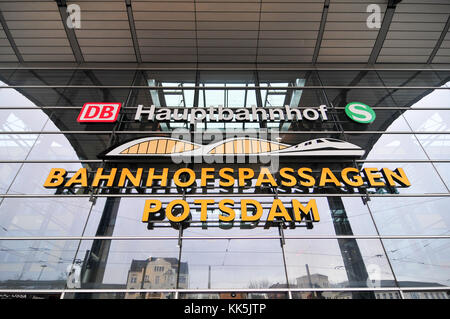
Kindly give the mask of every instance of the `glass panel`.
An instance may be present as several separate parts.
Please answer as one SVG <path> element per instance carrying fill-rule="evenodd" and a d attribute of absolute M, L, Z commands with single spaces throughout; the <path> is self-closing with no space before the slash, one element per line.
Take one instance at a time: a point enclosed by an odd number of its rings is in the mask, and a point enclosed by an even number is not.
<path fill-rule="evenodd" d="M 368 204 L 373 215 L 378 229 L 381 235 L 447 235 L 450 231 L 450 217 L 446 210 L 450 204 L 450 198 L 444 197 L 420 197 L 416 198 L 408 197 L 399 197 L 395 198 L 391 197 L 371 197 Z"/>
<path fill-rule="evenodd" d="M 40 131 L 44 126 L 48 118 L 48 117 L 42 110 L 30 109 L 0 109 L 0 131 L 4 132 L 15 131 Z"/>
<path fill-rule="evenodd" d="M 99 155 L 109 147 L 110 134 L 109 132 L 104 134 L 44 134 L 40 135 L 27 158 L 29 160 L 68 160 L 99 159 Z M 32 135 L 25 134 L 21 134 L 22 138 L 30 139 Z"/>
<path fill-rule="evenodd" d="M 321 71 L 317 71 L 322 82 L 324 86 L 383 86 L 383 84 L 375 71 L 357 70 L 348 71 L 338 70 L 336 71 L 332 70 L 328 70 L 324 71 L 320 70 Z"/>
<path fill-rule="evenodd" d="M 2 177 L 0 180 L 0 193 L 2 194 L 7 193 L 7 191 L 11 183 L 14 179 L 22 164 L 18 163 L 2 163 L 0 166 L 0 176 Z"/>
<path fill-rule="evenodd" d="M 299 227 L 292 229 L 289 227 L 283 231 L 286 237 L 300 235 L 306 235 L 310 234 L 319 235 L 375 235 L 376 233 L 370 214 L 367 208 L 363 203 L 362 198 L 336 197 L 328 197 L 330 198 L 318 197 L 304 198 L 304 200 L 298 198 L 292 197 L 292 199 L 296 199 L 302 202 L 306 202 L 311 199 L 316 200 L 318 210 L 320 217 L 320 221 L 313 223 L 304 223 L 303 227 Z M 283 197 L 282 201 L 288 203 L 291 198 Z"/>
<path fill-rule="evenodd" d="M 99 163 L 88 164 L 72 163 L 27 163 L 23 164 L 8 191 L 9 194 L 59 194 L 63 193 L 68 195 L 73 194 L 79 194 L 88 193 L 88 190 L 79 191 L 79 187 L 76 187 L 71 190 L 63 191 L 62 189 L 46 188 L 43 186 L 48 175 L 52 168 L 63 168 L 67 170 L 69 176 L 72 176 L 79 168 L 85 167 L 95 169 L 99 167 Z"/>
<path fill-rule="evenodd" d="M 77 69 L 74 74 L 70 81 L 69 85 L 84 85 L 107 86 L 128 86 L 133 84 L 133 80 L 135 73 L 140 71 L 130 70 L 107 70 L 95 69 L 91 70 L 87 69 Z M 97 101 L 87 101 L 90 102 L 99 102 Z"/>
<path fill-rule="evenodd" d="M 421 108 L 449 108 L 450 106 L 449 100 L 450 96 L 450 90 L 444 85 L 447 89 L 423 90 L 425 89 L 399 89 L 392 93 L 392 96 L 398 106 L 402 107 Z"/>
<path fill-rule="evenodd" d="M 403 114 L 408 123 L 414 131 L 445 132 L 450 131 L 450 125 L 447 123 L 450 123 L 450 111 L 440 110 L 410 110 L 412 111 L 407 111 Z"/>
<path fill-rule="evenodd" d="M 425 150 L 430 159 L 440 159 L 444 160 L 450 158 L 450 134 L 434 135 L 436 134 L 416 134 L 417 138 Z"/>
<path fill-rule="evenodd" d="M 450 163 L 435 163 L 433 164 L 438 173 L 443 180 L 449 190 L 450 188 Z"/>
<path fill-rule="evenodd" d="M 292 295 L 293 299 L 401 299 L 400 293 L 396 291 L 380 291 L 319 291 L 293 292 Z"/>
<path fill-rule="evenodd" d="M 65 287 L 68 276 L 73 264 L 78 244 L 77 240 L 49 240 L 45 241 L 41 240 L 37 241 L 23 240 L 1 240 L 0 245 L 0 284 L 0 289 L 61 289 Z"/>
<path fill-rule="evenodd" d="M 336 119 L 345 131 L 378 131 L 382 132 L 397 131 L 405 131 L 410 132 L 411 130 L 408 124 L 402 116 L 402 111 L 393 109 L 392 110 L 380 109 L 374 109 L 376 116 L 374 122 L 368 124 L 364 124 L 358 123 L 350 119 L 346 114 L 344 108 L 342 108 L 333 110 L 333 112 L 336 116 Z"/>
<path fill-rule="evenodd" d="M 13 85 L 17 86 L 24 85 L 68 85 L 76 72 L 75 70 L 67 69 L 63 70 L 45 69 L 35 69 L 29 70 L 21 69 L 17 69 L 7 80 L 8 85 Z M 0 71 L 3 73 L 4 71 Z"/>
<path fill-rule="evenodd" d="M 167 219 L 161 221 L 157 221 L 148 226 L 148 224 L 142 222 L 142 218 L 145 206 L 145 199 L 131 198 L 103 198 L 101 196 L 93 207 L 93 211 L 90 216 L 85 233 L 88 236 L 100 235 L 117 236 L 169 236 L 178 237 L 179 231 L 174 227 L 170 223 Z M 163 210 L 172 199 L 168 198 L 161 198 Z M 107 221 L 109 227 L 105 230 L 103 227 Z"/>
<path fill-rule="evenodd" d="M 396 194 L 406 194 L 411 193 L 415 194 L 440 193 L 447 193 L 448 191 L 432 165 L 428 163 L 364 163 L 361 168 L 371 167 L 387 168 L 391 170 L 398 168 L 402 168 L 411 184 L 409 187 L 403 187 L 399 186 L 395 187 L 382 187 L 369 189 L 369 193 L 374 193 L 385 194 L 389 193 Z"/>
<path fill-rule="evenodd" d="M 404 298 L 407 299 L 450 299 L 450 291 L 446 290 L 425 290 L 421 291 L 407 291 L 403 292 Z"/>
<path fill-rule="evenodd" d="M 332 288 L 355 287 L 391 287 L 395 286 L 395 282 L 381 244 L 379 240 L 369 240 L 346 238 L 348 239 L 286 239 L 285 251 L 286 265 L 291 288 Z"/>
<path fill-rule="evenodd" d="M 418 160 L 427 159 L 427 158 L 422 148 L 414 135 L 410 134 L 383 134 L 375 133 L 370 135 L 368 134 L 355 134 L 346 132 L 347 141 L 348 141 L 359 146 L 366 151 L 366 152 L 363 158 L 367 160 Z"/>
<path fill-rule="evenodd" d="M 184 239 L 183 243 L 181 256 L 182 262 L 189 264 L 189 285 L 186 287 L 192 289 L 201 288 L 267 288 L 282 287 L 279 285 L 286 285 L 286 277 L 284 269 L 283 257 L 279 240 L 240 240 L 236 239 L 222 240 L 190 240 Z"/>
<path fill-rule="evenodd" d="M 311 70 L 304 71 L 298 70 L 293 71 L 291 70 L 274 70 L 272 71 L 258 71 L 259 79 L 259 83 L 269 83 L 273 86 L 277 86 L 279 82 L 280 83 L 289 83 L 289 85 L 304 86 L 316 86 L 321 85 L 317 75 L 317 71 Z M 298 81 L 299 79 L 304 81 L 300 81 L 305 85 L 298 85 Z"/>
<path fill-rule="evenodd" d="M 38 138 L 38 134 L 0 134 L 0 147 L 2 151 L 0 153 L 0 159 L 12 161 L 13 160 L 25 160 L 29 152 Z"/>
<path fill-rule="evenodd" d="M 375 87 L 368 89 L 324 89 L 329 101 L 333 106 L 338 107 L 345 107 L 348 103 L 353 102 L 361 102 L 366 104 L 372 107 L 396 107 L 398 106 L 392 98 L 390 93 L 387 89 L 379 87 Z"/>
<path fill-rule="evenodd" d="M 443 81 L 438 76 L 434 71 L 417 71 L 399 70 L 391 71 L 381 70 L 377 70 L 377 72 L 383 81 L 385 86 L 441 86 Z"/>
<path fill-rule="evenodd" d="M 191 273 L 191 265 L 179 261 L 179 253 L 178 240 L 164 240 L 88 240 L 82 241 L 77 256 L 81 264 L 81 271 L 77 280 L 78 284 L 73 288 L 92 289 L 175 289 L 178 281 L 179 287 L 188 288 L 189 280 Z M 135 294 L 125 295 L 125 298 L 136 298 Z"/>
<path fill-rule="evenodd" d="M 86 198 L 4 198 L 0 205 L 0 236 L 12 237 L 31 236 L 80 236 L 88 217 L 92 203 Z"/>
<path fill-rule="evenodd" d="M 135 293 L 131 292 L 112 292 L 90 293 L 84 293 L 86 292 L 78 293 L 64 293 L 64 299 L 175 299 L 175 293 L 171 292 L 167 293 L 163 292 L 141 293 Z"/>
<path fill-rule="evenodd" d="M 180 293 L 179 296 L 180 299 L 225 299 L 229 300 L 234 299 L 240 300 L 245 299 L 288 299 L 287 293 L 283 292 L 261 293 L 236 292 L 235 292 L 223 292 L 219 293 Z"/>
<path fill-rule="evenodd" d="M 423 239 L 384 239 L 383 242 L 400 287 L 432 287 L 449 286 L 450 276 L 449 270 L 450 264 L 450 239 L 437 239 L 425 238 Z"/>

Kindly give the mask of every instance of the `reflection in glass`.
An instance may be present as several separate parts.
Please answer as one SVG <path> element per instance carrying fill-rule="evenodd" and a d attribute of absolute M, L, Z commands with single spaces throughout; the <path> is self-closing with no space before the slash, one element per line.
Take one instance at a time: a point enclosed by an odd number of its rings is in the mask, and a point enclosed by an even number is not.
<path fill-rule="evenodd" d="M 430 287 L 449 286 L 450 276 L 450 239 L 439 239 L 426 238 L 422 239 L 383 239 L 384 244 L 399 285 L 402 287 Z"/>
<path fill-rule="evenodd" d="M 381 235 L 447 235 L 450 231 L 450 216 L 447 212 L 450 205 L 450 198 L 444 197 L 419 197 L 415 198 L 411 197 L 372 197 L 368 204 L 375 220 L 378 229 Z"/>
<path fill-rule="evenodd" d="M 86 198 L 6 198 L 1 202 L 0 209 L 0 236 L 12 237 L 33 236 L 80 236 L 87 219 L 92 203 Z"/>
<path fill-rule="evenodd" d="M 74 288 L 95 289 L 174 289 L 178 287 L 189 287 L 190 265 L 179 263 L 179 250 L 176 240 L 141 240 L 137 241 L 129 240 L 91 240 L 82 242 L 77 257 L 81 260 L 80 285 Z M 127 298 L 151 298 L 151 296 L 129 294 Z"/>
<path fill-rule="evenodd" d="M 45 241 L 41 240 L 34 241 L 28 240 L 7 240 L 0 241 L 0 289 L 61 289 L 65 287 L 69 272 L 73 266 L 74 259 L 78 242 L 70 240 L 65 241 L 61 240 L 49 240 Z"/>
<path fill-rule="evenodd" d="M 395 286 L 394 280 L 380 242 L 378 240 L 348 239 L 286 239 L 285 251 L 286 261 L 286 265 L 291 288 L 327 288 L 350 287 L 388 287 Z"/>
<path fill-rule="evenodd" d="M 181 254 L 181 260 L 189 265 L 189 288 L 193 289 L 212 288 L 273 288 L 274 285 L 286 285 L 286 275 L 284 271 L 281 247 L 279 240 L 241 240 L 236 239 L 220 240 L 192 240 L 184 239 Z"/>

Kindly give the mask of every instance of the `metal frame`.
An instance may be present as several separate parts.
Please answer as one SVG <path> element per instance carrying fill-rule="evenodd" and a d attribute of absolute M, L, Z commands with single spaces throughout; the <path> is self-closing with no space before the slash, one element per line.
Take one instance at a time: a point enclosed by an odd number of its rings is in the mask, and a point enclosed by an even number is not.
<path fill-rule="evenodd" d="M 175 293 L 177 300 L 180 293 L 192 294 L 197 293 L 218 293 L 222 292 L 257 293 L 271 293 L 284 292 L 288 293 L 289 299 L 292 299 L 291 292 L 368 292 L 385 291 L 390 292 L 392 291 L 399 292 L 403 300 L 404 298 L 402 292 L 443 291 L 450 290 L 450 286 L 444 286 L 440 287 L 382 287 L 364 288 L 366 287 L 354 288 L 284 288 L 262 289 L 250 289 L 246 288 L 240 289 L 233 288 L 229 289 L 219 289 L 215 288 L 207 289 L 33 289 L 0 289 L 0 293 L 32 293 L 41 294 L 50 293 L 59 293 L 63 294 L 70 293 L 147 293 Z"/>
<path fill-rule="evenodd" d="M 171 71 L 175 70 L 188 71 L 281 71 L 285 70 L 296 71 L 307 71 L 311 70 L 322 71 L 362 71 L 366 70 L 375 71 L 450 71 L 450 63 L 432 64 L 427 67 L 422 64 L 413 63 L 405 65 L 401 67 L 394 67 L 390 64 L 363 65 L 363 63 L 345 63 L 346 67 L 338 64 L 307 64 L 303 63 L 289 64 L 271 64 L 277 66 L 265 67 L 249 63 L 243 63 L 249 65 L 246 67 L 222 67 L 212 66 L 208 67 L 204 66 L 200 63 L 199 66 L 184 67 L 177 64 L 171 67 L 165 67 L 160 64 L 152 65 L 152 63 L 143 63 L 136 65 L 136 63 L 115 63 L 114 67 L 103 66 L 99 63 L 85 63 L 78 65 L 71 65 L 71 63 L 62 63 L 56 66 L 46 63 L 28 63 L 25 65 L 12 62 L 0 62 L 0 70 L 4 69 L 9 70 L 13 69 L 18 70 L 116 70 L 120 71 L 129 70 L 138 70 Z M 352 67 L 348 67 L 350 65 L 356 65 Z"/>
<path fill-rule="evenodd" d="M 219 236 L 215 237 L 199 236 L 40 236 L 18 237 L 0 237 L 0 241 L 53 240 L 73 240 L 77 241 L 100 240 L 179 240 L 212 240 L 239 239 L 308 240 L 314 239 L 318 240 L 355 239 L 380 240 L 390 239 L 394 240 L 411 239 L 450 239 L 450 235 L 353 235 L 319 236 L 310 235 L 298 236 L 292 236 L 280 234 L 279 236 Z M 414 291 L 434 291 L 449 290 L 450 287 L 377 287 L 373 288 L 290 288 L 268 289 L 134 289 L 130 290 L 126 289 L 0 289 L 0 293 L 61 293 L 62 299 L 66 293 L 114 293 L 159 292 L 174 293 L 177 299 L 181 293 L 249 292 L 266 293 L 286 292 L 291 299 L 293 292 L 330 291 L 347 291 L 351 292 L 362 291 L 396 291 L 404 298 L 403 292 Z M 218 193 L 206 194 L 159 194 L 80 194 L 76 195 L 36 194 L 0 194 L 0 198 L 107 198 L 111 197 L 130 198 L 166 198 L 217 197 L 223 195 Z M 367 194 L 268 194 L 224 194 L 224 196 L 261 198 L 276 196 L 280 198 L 287 197 L 356 197 L 363 198 Z M 362 134 L 450 134 L 450 132 L 409 132 L 397 131 L 393 132 L 375 131 L 291 131 L 287 132 L 277 132 L 284 134 L 332 134 L 337 133 Z M 2 134 L 111 134 L 111 131 L 46 131 L 27 132 L 21 131 L 19 132 L 0 132 Z M 420 194 L 368 194 L 368 197 L 450 197 L 450 193 L 422 193 Z M 125 88 L 152 89 L 152 87 L 144 86 L 103 86 L 15 86 L 2 88 L 50 87 L 65 88 Z M 0 161 L 0 163 L 103 163 L 108 162 L 100 160 L 48 161 L 18 160 L 20 161 Z M 419 89 L 423 88 L 446 89 L 450 88 L 432 87 L 384 87 L 324 86 L 314 86 L 309 89 L 345 88 L 356 89 L 360 88 L 377 89 L 397 88 L 402 89 Z M 356 163 L 372 162 L 427 163 L 439 162 L 446 163 L 450 160 L 429 160 L 355 160 Z M 114 131 L 114 134 L 142 134 L 162 133 L 159 131 Z M 216 88 L 212 87 L 206 88 L 197 86 L 184 89 L 204 90 Z M 243 88 L 252 90 L 269 89 L 258 85 L 257 87 Z M 385 107 L 390 110 L 406 109 L 410 108 L 397 108 Z M 279 89 L 296 89 L 297 87 L 283 87 Z M 2 109 L 13 109 L 21 107 L 7 107 Z M 156 87 L 160 89 L 170 89 L 170 87 Z M 53 108 L 78 108 L 76 107 L 58 107 Z M 203 132 L 191 132 L 196 135 Z M 243 89 L 239 86 L 232 89 Z M 437 107 L 435 110 L 446 110 Z M 107 68 L 106 69 L 117 70 L 117 68 Z M 24 109 L 40 109 L 24 107 Z M 306 87 L 299 87 L 302 91 Z M 431 68 L 427 71 L 436 71 Z M 411 69 L 401 69 L 409 71 Z"/>
<path fill-rule="evenodd" d="M 255 86 L 251 87 L 245 86 L 234 86 L 230 87 L 218 86 L 190 86 L 188 87 L 183 87 L 183 90 L 260 90 L 264 91 L 275 90 L 293 90 L 316 89 L 354 89 L 369 90 L 380 89 L 384 90 L 388 89 L 397 90 L 407 89 L 426 90 L 435 89 L 442 90 L 449 90 L 450 87 L 422 86 L 412 86 L 408 87 L 402 86 L 295 86 L 281 87 L 273 86 L 269 87 L 261 86 Z M 112 89 L 135 89 L 156 90 L 160 91 L 165 90 L 180 90 L 180 86 L 167 86 L 163 87 L 159 86 L 144 86 L 122 85 L 13 85 L 9 86 L 0 86 L 0 89 L 17 89 L 21 88 L 38 89 L 54 88 L 79 89 L 101 89 L 105 88 Z"/>
<path fill-rule="evenodd" d="M 232 239 L 236 240 L 247 239 L 253 239 L 257 240 L 264 239 L 313 239 L 317 240 L 322 239 L 326 240 L 333 239 L 370 239 L 368 240 L 382 239 L 450 239 L 450 235 L 340 235 L 330 236 L 310 235 L 300 236 L 280 235 L 278 236 L 216 236 L 212 237 L 204 236 L 130 236 L 43 236 L 11 237 L 0 237 L 0 241 L 5 240 L 5 241 L 42 240 L 123 240 L 177 240 L 181 238 L 189 240 L 219 240 Z"/>
<path fill-rule="evenodd" d="M 66 198 L 91 198 L 93 194 L 71 194 L 73 195 L 64 194 L 0 194 L 0 198 Z M 117 197 L 124 198 L 128 197 L 157 198 L 179 198 L 183 194 L 148 193 L 148 194 L 129 193 L 109 194 L 103 194 L 99 193 L 94 195 L 94 197 Z M 294 194 L 278 194 L 279 197 L 323 197 L 364 197 L 366 194 L 356 193 L 334 193 L 330 194 L 318 193 L 316 194 L 296 193 Z M 380 194 L 377 193 L 373 194 L 369 194 L 369 197 L 450 197 L 450 193 L 424 193 L 416 194 L 412 193 L 394 194 Z M 221 195 L 236 197 L 248 197 L 250 196 L 254 198 L 267 197 L 268 194 L 243 193 L 237 194 L 231 194 L 211 193 L 209 194 L 186 194 L 185 197 L 203 198 L 207 198 L 211 197 L 216 198 Z M 269 194 L 269 196 L 273 196 L 275 194 Z"/>

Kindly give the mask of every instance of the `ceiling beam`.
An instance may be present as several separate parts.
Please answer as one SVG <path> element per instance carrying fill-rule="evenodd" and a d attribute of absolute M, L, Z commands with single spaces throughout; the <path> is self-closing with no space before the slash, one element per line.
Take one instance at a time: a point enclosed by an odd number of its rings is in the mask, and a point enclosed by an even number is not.
<path fill-rule="evenodd" d="M 17 46 L 9 29 L 7 25 L 7 23 L 3 15 L 1 9 L 0 11 L 0 24 L 1 24 L 9 42 L 17 58 L 20 63 L 24 62 L 23 58 Z"/>
<path fill-rule="evenodd" d="M 142 60 L 136 30 L 135 26 L 135 22 L 131 3 L 131 0 L 125 0 L 128 18 L 130 30 L 132 38 L 135 53 L 136 57 L 136 60 L 138 63 L 142 63 Z"/>
<path fill-rule="evenodd" d="M 385 40 L 391 24 L 395 11 L 397 4 L 401 2 L 401 0 L 389 0 L 382 24 L 380 29 L 375 43 L 369 58 L 368 64 L 375 64 L 377 60 Z"/>
<path fill-rule="evenodd" d="M 325 0 L 324 6 L 322 14 L 320 26 L 316 42 L 315 48 L 314 50 L 312 63 L 315 64 L 317 61 L 321 45 L 326 23 L 328 11 L 330 3 L 330 0 Z"/>
<path fill-rule="evenodd" d="M 83 55 L 76 36 L 74 29 L 67 26 L 67 21 L 69 16 L 67 13 L 67 4 L 66 0 L 55 0 L 58 6 L 58 8 L 66 34 L 70 44 L 72 51 L 77 63 L 83 63 L 84 61 Z"/>
<path fill-rule="evenodd" d="M 449 30 L 450 26 L 450 14 L 449 16 L 442 32 L 434 48 L 427 61 L 427 64 L 430 64 L 433 60 L 438 51 L 441 46 L 443 41 Z"/>

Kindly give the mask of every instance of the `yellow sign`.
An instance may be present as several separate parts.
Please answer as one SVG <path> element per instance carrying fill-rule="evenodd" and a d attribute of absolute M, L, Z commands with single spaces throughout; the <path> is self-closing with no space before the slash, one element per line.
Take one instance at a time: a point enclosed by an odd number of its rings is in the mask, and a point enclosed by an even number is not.
<path fill-rule="evenodd" d="M 81 168 L 71 176 L 67 176 L 67 171 L 62 168 L 52 168 L 45 181 L 44 187 L 48 188 L 93 187 L 114 187 L 119 188 L 127 186 L 142 187 L 152 187 L 156 182 L 163 188 L 173 185 L 182 188 L 195 187 L 199 181 L 200 187 L 207 187 L 209 183 L 217 181 L 220 187 L 228 188 L 236 186 L 245 187 L 254 180 L 254 187 L 269 185 L 273 187 L 325 187 L 329 186 L 342 187 L 359 187 L 363 186 L 376 187 L 409 187 L 411 184 L 402 167 L 394 170 L 386 168 L 365 168 L 361 171 L 353 167 L 347 167 L 338 172 L 334 172 L 329 168 L 323 167 L 318 174 L 313 174 L 313 170 L 307 166 L 296 169 L 289 167 L 282 167 L 275 176 L 270 171 L 267 167 L 261 167 L 259 172 L 247 167 L 232 168 L 228 167 L 217 169 L 213 167 L 203 167 L 197 172 L 189 168 L 181 168 L 169 174 L 169 168 L 163 168 L 158 171 L 153 168 L 138 168 L 133 172 L 126 168 L 112 168 L 107 172 L 100 168 L 90 174 L 86 168 Z M 200 206 L 200 221 L 205 223 L 208 219 L 208 208 L 217 203 L 220 211 L 219 222 L 233 222 L 236 216 L 235 206 L 239 206 L 240 220 L 244 222 L 253 222 L 261 219 L 263 212 L 262 204 L 253 199 L 242 199 L 237 203 L 231 199 L 222 199 L 218 203 L 213 199 L 194 199 L 193 203 Z M 293 199 L 288 207 L 279 199 L 274 199 L 266 221 L 283 220 L 289 222 L 301 222 L 304 217 L 311 221 L 320 221 L 316 202 L 313 198 L 305 204 Z M 143 223 L 151 222 L 156 214 L 162 214 L 171 222 L 179 223 L 187 220 L 190 215 L 191 208 L 187 201 L 180 199 L 172 200 L 163 209 L 163 203 L 156 199 L 146 199 L 142 220 Z"/>

